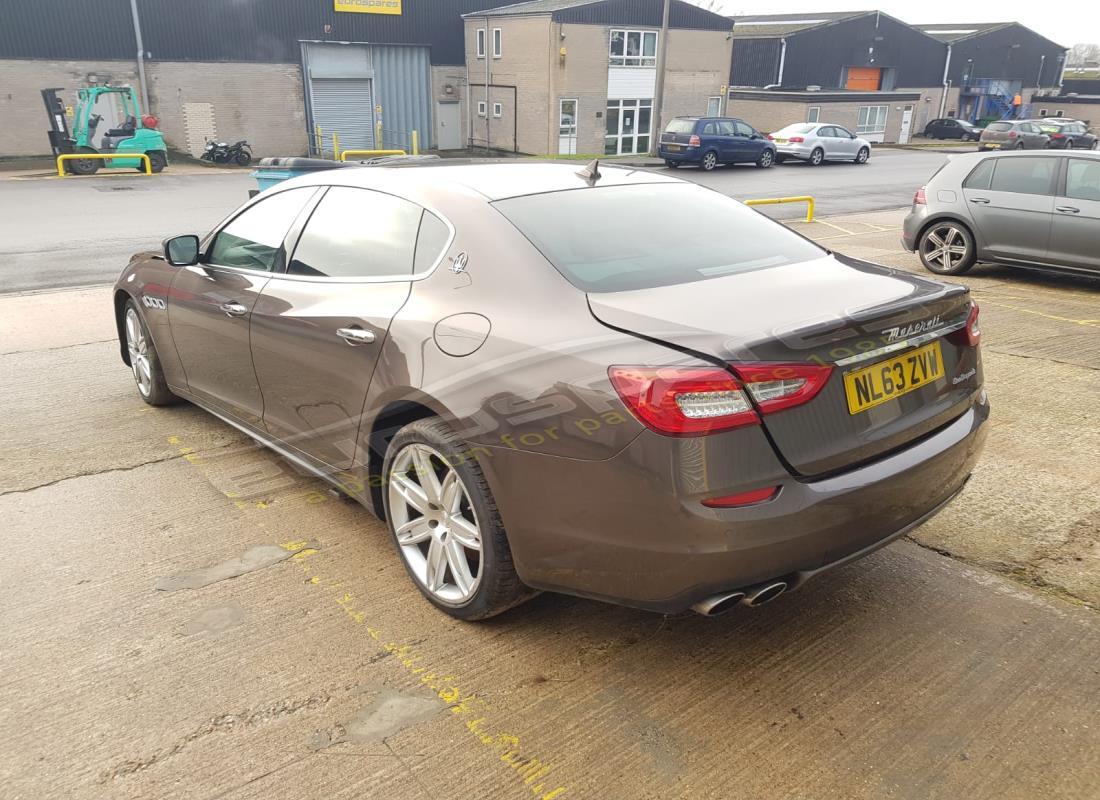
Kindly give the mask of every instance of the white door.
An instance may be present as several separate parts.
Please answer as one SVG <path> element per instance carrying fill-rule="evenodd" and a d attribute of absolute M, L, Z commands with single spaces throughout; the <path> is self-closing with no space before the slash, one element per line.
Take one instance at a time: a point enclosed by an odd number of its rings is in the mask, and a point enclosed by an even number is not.
<path fill-rule="evenodd" d="M 437 146 L 440 150 L 462 149 L 461 111 L 459 103 L 439 101 L 436 106 Z"/>
<path fill-rule="evenodd" d="M 577 151 L 577 99 L 564 99 L 559 101 L 559 138 L 558 153 L 564 155 L 575 155 Z"/>
<path fill-rule="evenodd" d="M 898 144 L 907 144 L 910 138 L 910 133 L 913 111 L 913 105 L 907 105 L 903 107 L 903 113 L 899 135 Z"/>

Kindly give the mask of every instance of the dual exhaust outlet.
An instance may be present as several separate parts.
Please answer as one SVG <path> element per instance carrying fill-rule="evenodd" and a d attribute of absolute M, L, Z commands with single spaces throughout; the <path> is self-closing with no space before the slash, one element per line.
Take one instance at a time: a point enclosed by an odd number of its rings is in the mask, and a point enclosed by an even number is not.
<path fill-rule="evenodd" d="M 765 582 L 743 590 L 721 593 L 702 600 L 692 606 L 694 611 L 704 616 L 716 616 L 731 610 L 738 605 L 743 605 L 749 607 L 757 607 L 765 604 L 777 598 L 788 589 L 787 581 L 777 580 Z"/>

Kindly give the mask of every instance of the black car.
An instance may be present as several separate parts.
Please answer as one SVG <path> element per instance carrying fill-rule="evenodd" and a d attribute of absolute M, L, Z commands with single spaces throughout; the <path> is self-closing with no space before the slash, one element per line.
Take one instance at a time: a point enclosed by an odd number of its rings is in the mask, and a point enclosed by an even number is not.
<path fill-rule="evenodd" d="M 938 139 L 959 139 L 963 141 L 977 141 L 981 135 L 981 130 L 966 120 L 951 118 L 943 118 L 930 121 L 925 127 L 924 134 L 927 138 Z"/>
<path fill-rule="evenodd" d="M 1061 118 L 1047 118 L 1038 121 L 1037 123 L 1043 132 L 1049 135 L 1050 140 L 1047 146 L 1053 149 L 1097 149 L 1097 135 L 1090 133 L 1086 124 L 1077 120 L 1069 120 Z"/>

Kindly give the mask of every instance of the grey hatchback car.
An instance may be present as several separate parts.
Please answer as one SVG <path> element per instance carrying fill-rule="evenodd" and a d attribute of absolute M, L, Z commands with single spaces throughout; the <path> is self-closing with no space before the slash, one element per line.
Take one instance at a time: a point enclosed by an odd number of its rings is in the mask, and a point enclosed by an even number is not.
<path fill-rule="evenodd" d="M 541 164 L 345 168 L 286 181 L 256 196 L 204 237 L 182 235 L 132 259 L 113 289 L 122 360 L 131 368 L 140 398 L 155 406 L 187 399 L 349 495 L 386 521 L 397 552 L 415 586 L 435 607 L 462 619 L 481 619 L 508 609 L 542 588 L 666 612 L 694 609 L 708 615 L 773 599 L 826 569 L 861 557 L 922 523 L 956 496 L 966 483 L 980 451 L 989 409 L 983 384 L 976 309 L 966 289 L 831 253 L 723 194 L 658 173 L 623 168 Z"/>
<path fill-rule="evenodd" d="M 1038 123 L 1027 120 L 1002 120 L 990 123 L 981 133 L 978 147 L 979 151 L 994 150 L 1043 149 L 1047 147 L 1051 137 L 1042 131 Z"/>
<path fill-rule="evenodd" d="M 918 252 L 925 268 L 939 275 L 961 275 L 981 260 L 1005 265 L 1099 275 L 1100 267 L 1100 152 L 1046 151 L 1033 153 L 969 154 L 954 156 L 915 195 L 911 211 L 904 220 L 902 242 L 907 250 Z"/>

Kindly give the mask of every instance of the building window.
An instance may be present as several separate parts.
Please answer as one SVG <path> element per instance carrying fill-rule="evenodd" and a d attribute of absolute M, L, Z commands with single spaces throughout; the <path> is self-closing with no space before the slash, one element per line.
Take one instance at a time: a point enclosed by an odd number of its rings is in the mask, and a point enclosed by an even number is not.
<path fill-rule="evenodd" d="M 485 101 L 478 101 L 477 106 L 477 112 L 478 116 L 485 117 L 486 115 L 486 109 L 487 107 Z"/>
<path fill-rule="evenodd" d="M 1055 113 L 1055 117 L 1063 117 L 1064 115 L 1064 111 L 1062 110 L 1057 110 Z"/>
<path fill-rule="evenodd" d="M 560 99 L 559 104 L 559 154 L 576 155 L 578 99 Z"/>
<path fill-rule="evenodd" d="M 721 115 L 721 96 L 712 96 L 708 98 L 707 109 L 707 116 L 713 117 Z"/>
<path fill-rule="evenodd" d="M 476 30 L 476 58 L 484 58 L 486 50 L 485 46 L 486 42 L 485 41 L 486 31 L 483 27 Z"/>
<path fill-rule="evenodd" d="M 1042 119 L 1048 116 L 1048 109 L 1044 108 L 1040 110 L 1039 115 Z"/>
<path fill-rule="evenodd" d="M 502 117 L 502 104 L 498 102 L 493 104 L 493 116 L 497 118 Z"/>
<path fill-rule="evenodd" d="M 656 65 L 657 31 L 645 31 L 614 29 L 610 31 L 609 59 L 612 66 L 652 67 Z"/>
<path fill-rule="evenodd" d="M 880 134 L 885 132 L 888 106 L 884 105 L 876 106 L 861 106 L 858 111 L 857 134 Z"/>
<path fill-rule="evenodd" d="M 493 58 L 501 58 L 502 54 L 502 28 L 493 28 Z"/>
<path fill-rule="evenodd" d="M 809 107 L 807 111 L 807 116 L 806 121 L 809 123 L 815 123 L 819 122 L 820 114 L 820 107 Z"/>
<path fill-rule="evenodd" d="M 605 155 L 623 155 L 644 154 L 649 152 L 652 117 L 652 98 L 642 99 L 609 100 L 606 114 Z"/>

